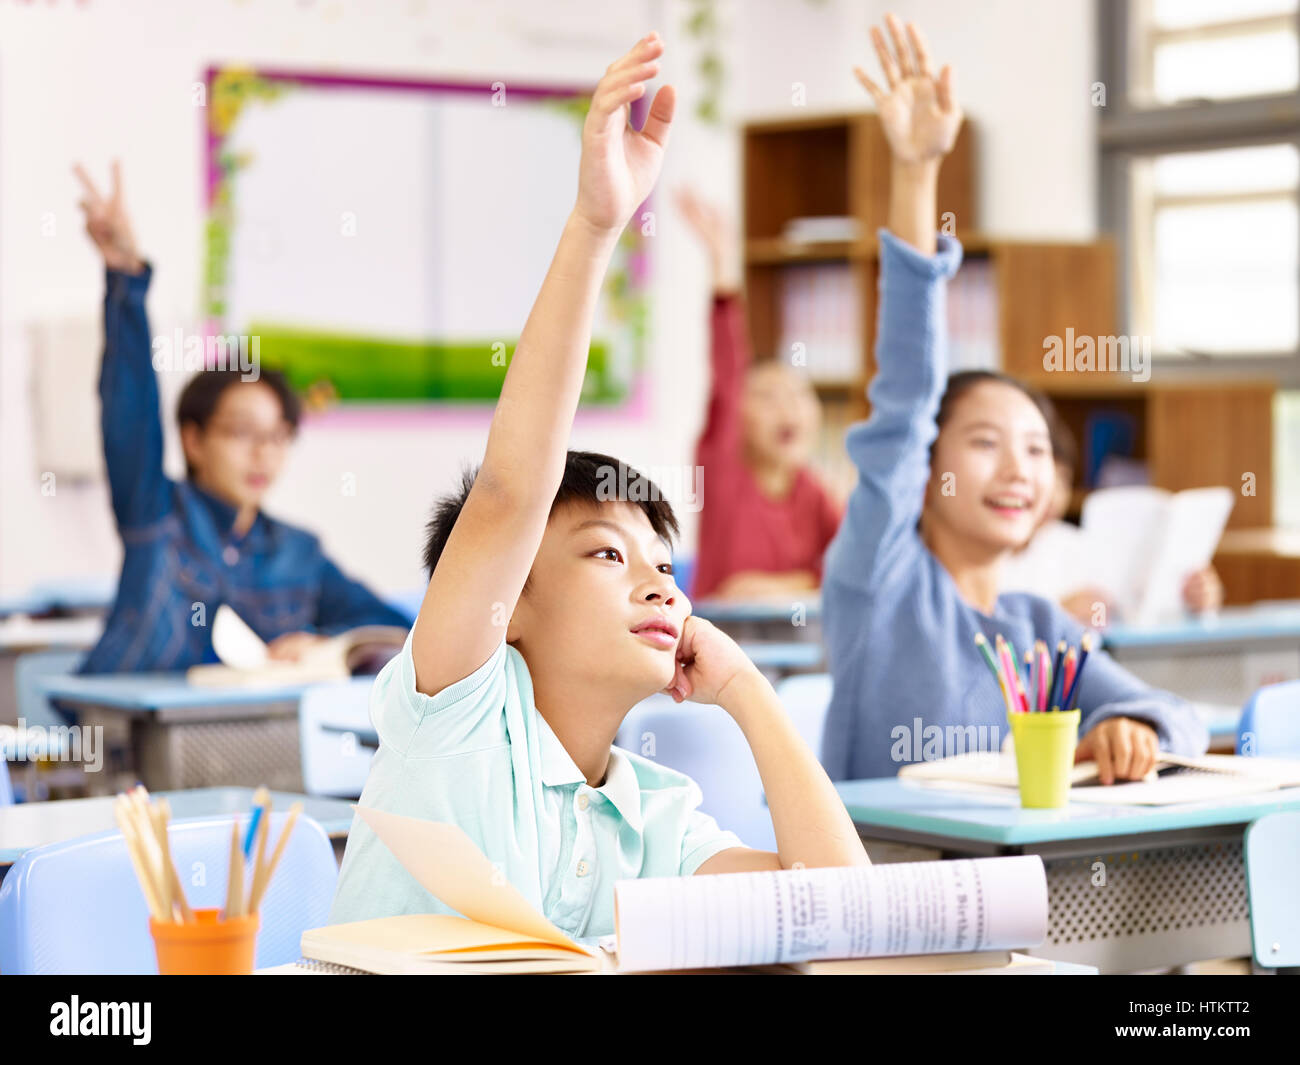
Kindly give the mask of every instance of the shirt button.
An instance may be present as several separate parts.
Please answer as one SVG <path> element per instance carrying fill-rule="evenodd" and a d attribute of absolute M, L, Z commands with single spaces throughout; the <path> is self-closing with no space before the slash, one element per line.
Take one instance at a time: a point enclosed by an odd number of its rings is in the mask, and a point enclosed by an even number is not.
<path fill-rule="evenodd" d="M 224 549 L 222 555 L 224 561 L 229 565 L 235 565 L 239 560 L 239 552 L 237 548 L 232 545 L 227 545 Z"/>
<path fill-rule="evenodd" d="M 589 800 L 587 794 L 582 794 L 578 796 L 577 803 L 579 810 L 586 810 L 589 805 Z"/>
<path fill-rule="evenodd" d="M 588 864 L 585 860 L 581 860 L 577 863 L 576 872 L 577 876 L 584 877 L 590 872 Z"/>

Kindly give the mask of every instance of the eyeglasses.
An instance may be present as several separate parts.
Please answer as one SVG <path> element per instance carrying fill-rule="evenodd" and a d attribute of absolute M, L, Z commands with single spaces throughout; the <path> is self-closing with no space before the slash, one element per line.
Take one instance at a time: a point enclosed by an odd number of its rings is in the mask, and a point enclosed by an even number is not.
<path fill-rule="evenodd" d="M 294 432 L 289 427 L 282 425 L 268 432 L 262 432 L 253 426 L 239 423 L 231 424 L 214 423 L 210 426 L 213 432 L 244 447 L 254 447 L 260 443 L 265 442 L 276 448 L 286 448 L 292 440 Z"/>

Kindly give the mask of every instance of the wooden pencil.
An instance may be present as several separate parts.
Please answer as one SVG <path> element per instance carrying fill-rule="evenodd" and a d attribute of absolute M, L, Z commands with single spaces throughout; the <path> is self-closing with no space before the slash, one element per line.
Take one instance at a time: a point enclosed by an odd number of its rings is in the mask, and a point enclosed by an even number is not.
<path fill-rule="evenodd" d="M 289 837 L 303 809 L 302 803 L 296 802 L 291 805 L 280 836 L 273 851 L 269 862 L 263 872 L 260 881 L 255 883 L 253 896 L 250 902 L 250 912 L 256 913 L 276 868 L 284 852 Z"/>

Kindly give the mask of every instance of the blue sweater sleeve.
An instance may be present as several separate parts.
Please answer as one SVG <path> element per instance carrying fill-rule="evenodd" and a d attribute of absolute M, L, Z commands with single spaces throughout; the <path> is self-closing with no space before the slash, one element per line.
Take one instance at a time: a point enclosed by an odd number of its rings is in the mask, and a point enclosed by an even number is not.
<path fill-rule="evenodd" d="M 137 275 L 107 270 L 104 309 L 105 345 L 99 381 L 102 436 L 113 511 L 120 531 L 126 533 L 156 523 L 171 506 L 170 483 L 163 472 L 163 439 L 159 407 L 159 392 L 151 355 L 150 332 L 144 302 L 153 272 L 149 264 Z"/>
<path fill-rule="evenodd" d="M 880 230 L 879 313 L 876 346 L 876 371 L 869 388 L 870 418 L 852 427 L 846 435 L 846 448 L 860 475 L 848 502 L 845 517 L 826 557 L 826 578 L 866 590 L 873 586 L 901 545 L 915 535 L 929 474 L 929 448 L 937 433 L 935 416 L 947 377 L 945 284 L 961 261 L 961 247 L 955 239 L 940 234 L 936 256 L 926 257 L 887 231 Z"/>
<path fill-rule="evenodd" d="M 320 590 L 315 627 L 321 633 L 333 635 L 364 625 L 389 625 L 409 629 L 414 621 L 379 598 L 362 583 L 346 576 L 329 558 L 323 556 L 320 578 Z"/>

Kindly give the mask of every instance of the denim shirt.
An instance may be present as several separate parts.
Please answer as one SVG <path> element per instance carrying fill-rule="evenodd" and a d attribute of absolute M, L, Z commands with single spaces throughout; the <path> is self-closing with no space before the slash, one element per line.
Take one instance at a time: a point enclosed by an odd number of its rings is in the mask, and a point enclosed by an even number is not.
<path fill-rule="evenodd" d="M 410 627 L 411 620 L 343 573 L 325 555 L 315 535 L 259 513 L 242 538 L 232 531 L 238 508 L 204 491 L 191 481 L 175 482 L 163 473 L 163 436 L 145 301 L 152 271 L 148 264 L 138 276 L 108 270 L 105 303 L 105 348 L 99 384 L 103 441 L 114 515 L 125 554 L 116 599 L 101 637 L 81 667 L 81 673 L 182 670 L 214 659 L 210 629 L 218 605 L 229 604 L 265 641 L 295 631 L 335 634 L 366 623 Z"/>

